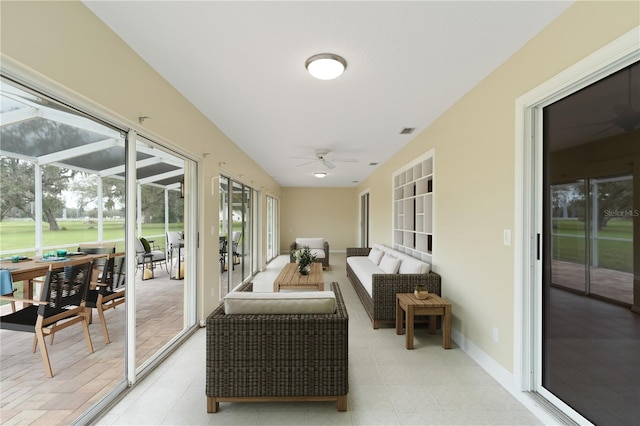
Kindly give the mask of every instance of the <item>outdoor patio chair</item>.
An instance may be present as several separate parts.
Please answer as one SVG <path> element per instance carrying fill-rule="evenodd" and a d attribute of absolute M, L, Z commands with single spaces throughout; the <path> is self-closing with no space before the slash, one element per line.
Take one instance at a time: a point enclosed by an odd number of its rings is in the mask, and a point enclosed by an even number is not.
<path fill-rule="evenodd" d="M 220 236 L 219 239 L 219 253 L 220 271 L 223 272 L 225 271 L 225 266 L 227 255 L 227 240 L 225 236 Z"/>
<path fill-rule="evenodd" d="M 105 343 L 109 344 L 110 340 L 105 317 L 104 312 L 117 307 L 125 302 L 125 288 L 126 284 L 125 275 L 126 265 L 124 252 L 108 254 L 102 275 L 98 282 L 96 290 L 89 290 L 86 299 L 86 306 L 97 310 L 100 320 Z"/>
<path fill-rule="evenodd" d="M 166 244 L 167 252 L 169 259 L 170 269 L 174 270 L 174 257 L 177 253 L 178 264 L 180 264 L 183 255 L 184 241 L 183 237 L 181 233 L 176 231 L 168 231 L 166 234 Z M 178 272 L 176 275 L 179 275 L 179 270 Z"/>
<path fill-rule="evenodd" d="M 16 291 L 14 287 L 12 278 L 11 273 L 8 269 L 0 270 L 0 295 L 3 296 L 14 298 L 13 297 Z M 10 305 L 13 313 L 16 311 L 15 301 L 11 300 Z"/>
<path fill-rule="evenodd" d="M 238 231 L 234 231 L 236 232 L 233 232 L 232 243 L 232 247 L 233 265 L 236 265 L 240 263 L 239 242 L 239 241 L 242 236 L 242 232 Z"/>
<path fill-rule="evenodd" d="M 66 262 L 58 267 L 51 265 L 47 273 L 40 296 L 40 300 L 13 299 L 30 305 L 13 313 L 0 317 L 0 328 L 15 331 L 35 333 L 33 352 L 39 347 L 47 376 L 51 378 L 53 374 L 45 340 L 45 336 L 77 324 L 82 325 L 87 346 L 89 352 L 94 353 L 88 326 L 88 312 L 86 308 L 86 297 L 89 286 L 93 262 L 85 259 Z M 1 299 L 10 299 L 1 295 Z"/>
<path fill-rule="evenodd" d="M 135 239 L 136 249 L 136 256 L 138 269 L 143 269 L 148 266 L 153 271 L 157 265 L 164 265 L 166 271 L 169 273 L 169 269 L 166 260 L 166 255 L 164 251 L 160 250 L 152 250 L 148 242 L 143 236 L 138 239 Z M 144 279 L 144 272 L 143 275 L 143 280 Z"/>
<path fill-rule="evenodd" d="M 115 252 L 115 245 L 93 246 L 87 246 L 79 245 L 77 252 L 83 252 L 87 254 L 103 254 L 107 255 Z M 91 282 L 95 283 L 99 280 L 103 270 L 106 262 L 107 257 L 94 259 L 92 277 Z"/>

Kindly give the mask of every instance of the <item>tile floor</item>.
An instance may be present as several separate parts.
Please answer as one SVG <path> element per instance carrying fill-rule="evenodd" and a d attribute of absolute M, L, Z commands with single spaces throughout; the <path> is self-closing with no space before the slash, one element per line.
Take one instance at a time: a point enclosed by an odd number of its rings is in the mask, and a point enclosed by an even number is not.
<path fill-rule="evenodd" d="M 344 254 L 332 253 L 332 266 L 325 273 L 325 282 L 339 281 L 350 317 L 349 355 L 350 359 L 350 387 L 347 412 L 337 412 L 334 402 L 246 403 L 221 403 L 219 412 L 211 415 L 206 412 L 205 381 L 205 329 L 199 330 L 150 375 L 143 380 L 96 423 L 102 425 L 353 425 L 534 425 L 543 424 L 539 419 L 454 344 L 451 350 L 441 348 L 441 335 L 428 335 L 425 329 L 416 329 L 415 350 L 404 350 L 404 336 L 397 336 L 393 327 L 373 330 L 369 319 L 346 276 Z M 254 288 L 264 291 L 271 291 L 271 284 L 287 257 L 282 255 L 254 279 Z"/>

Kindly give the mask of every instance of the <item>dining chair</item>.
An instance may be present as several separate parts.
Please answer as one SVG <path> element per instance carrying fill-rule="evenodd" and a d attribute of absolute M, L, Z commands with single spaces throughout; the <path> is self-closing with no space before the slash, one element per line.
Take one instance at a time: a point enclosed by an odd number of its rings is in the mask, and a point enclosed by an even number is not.
<path fill-rule="evenodd" d="M 113 309 L 125 302 L 125 295 L 126 281 L 125 276 L 126 264 L 124 251 L 117 253 L 109 254 L 106 260 L 103 272 L 98 282 L 95 290 L 89 289 L 86 300 L 86 306 L 97 310 L 101 324 L 105 344 L 109 344 L 110 340 L 105 317 L 104 312 L 108 310 Z"/>
<path fill-rule="evenodd" d="M 83 253 L 94 255 L 95 254 L 105 254 L 105 257 L 94 259 L 92 276 L 91 283 L 94 284 L 99 281 L 101 275 L 104 268 L 107 256 L 106 255 L 114 253 L 116 249 L 114 245 L 90 246 L 92 245 L 80 245 L 77 251 Z"/>
<path fill-rule="evenodd" d="M 239 241 L 240 240 L 242 236 L 242 232 L 238 231 L 234 231 L 233 233 L 232 240 L 232 252 L 233 260 L 232 258 L 233 264 L 234 266 L 238 264 L 240 264 Z"/>
<path fill-rule="evenodd" d="M 227 257 L 227 240 L 225 236 L 220 236 L 219 239 L 219 253 L 220 271 L 221 273 L 225 271 L 225 265 Z"/>
<path fill-rule="evenodd" d="M 0 329 L 35 333 L 33 353 L 39 346 L 46 373 L 49 378 L 54 377 L 45 340 L 45 336 L 78 324 L 82 326 L 88 350 L 93 354 L 93 348 L 88 325 L 88 312 L 86 308 L 86 298 L 92 271 L 92 260 L 78 259 L 73 261 L 68 261 L 63 264 L 50 266 L 45 278 L 39 300 L 13 299 L 21 302 L 31 304 L 15 312 L 0 317 Z M 0 296 L 0 298 L 6 300 L 5 296 Z"/>
<path fill-rule="evenodd" d="M 13 297 L 16 291 L 14 287 L 12 278 L 11 271 L 7 269 L 2 269 L 4 270 L 0 270 L 0 295 L 2 296 Z M 11 300 L 10 305 L 13 313 L 16 311 L 15 301 Z"/>

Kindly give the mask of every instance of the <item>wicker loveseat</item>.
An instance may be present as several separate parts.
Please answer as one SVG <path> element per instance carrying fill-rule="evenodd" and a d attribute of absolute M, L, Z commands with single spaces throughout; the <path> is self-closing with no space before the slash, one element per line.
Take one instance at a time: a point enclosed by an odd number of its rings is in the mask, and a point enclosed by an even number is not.
<path fill-rule="evenodd" d="M 294 252 L 308 245 L 311 250 L 312 254 L 316 255 L 317 261 L 321 263 L 324 269 L 329 268 L 329 244 L 322 236 L 317 238 L 296 238 L 296 240 L 290 244 L 290 262 L 295 262 L 294 256 Z"/>
<path fill-rule="evenodd" d="M 378 329 L 380 323 L 390 323 L 395 324 L 396 314 L 396 293 L 413 293 L 417 284 L 424 284 L 430 293 L 441 295 L 441 276 L 431 271 L 424 273 L 372 273 L 371 278 L 371 293 L 366 289 L 361 280 L 349 264 L 349 257 L 356 256 L 368 257 L 372 247 L 365 248 L 347 248 L 346 254 L 347 260 L 347 275 L 371 320 L 374 329 Z M 401 257 L 403 256 L 389 248 L 384 249 Z"/>
<path fill-rule="evenodd" d="M 206 383 L 207 411 L 214 414 L 219 408 L 219 402 L 267 401 L 337 401 L 337 411 L 347 411 L 348 375 L 348 316 L 338 283 L 332 282 L 329 287 L 335 294 L 335 312 L 331 314 L 225 314 L 225 308 L 223 303 L 208 316 L 206 323 Z M 252 292 L 252 283 L 240 287 L 238 291 Z"/>

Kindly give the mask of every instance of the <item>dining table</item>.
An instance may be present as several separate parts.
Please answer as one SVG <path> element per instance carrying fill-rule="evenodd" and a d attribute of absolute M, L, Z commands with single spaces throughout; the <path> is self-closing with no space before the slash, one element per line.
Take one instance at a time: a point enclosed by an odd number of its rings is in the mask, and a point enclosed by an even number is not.
<path fill-rule="evenodd" d="M 41 256 L 27 257 L 25 256 L 19 257 L 17 262 L 11 259 L 0 259 L 0 269 L 10 271 L 13 283 L 23 281 L 22 299 L 32 300 L 34 297 L 34 279 L 45 276 L 51 265 L 62 266 L 72 261 L 80 259 L 94 260 L 108 255 L 106 254 L 89 254 L 82 252 L 69 252 L 65 258 L 53 257 L 46 257 Z"/>

